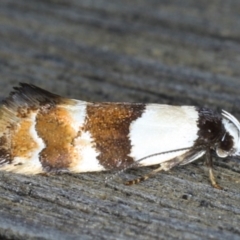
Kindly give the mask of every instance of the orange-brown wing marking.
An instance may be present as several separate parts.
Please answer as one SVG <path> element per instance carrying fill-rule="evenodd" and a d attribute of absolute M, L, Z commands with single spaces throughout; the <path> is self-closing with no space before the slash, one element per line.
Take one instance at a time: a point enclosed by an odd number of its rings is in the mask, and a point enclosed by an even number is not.
<path fill-rule="evenodd" d="M 32 121 L 26 120 L 22 120 L 22 121 L 16 130 L 12 135 L 12 142 L 11 147 L 12 157 L 23 157 L 27 158 L 31 156 L 29 156 L 38 146 L 37 144 L 31 136 L 30 133 L 30 129 L 32 126 Z"/>
<path fill-rule="evenodd" d="M 57 109 L 57 106 L 61 104 L 65 105 L 74 104 L 74 101 L 59 96 L 30 84 L 20 83 L 20 87 L 15 87 L 13 92 L 4 100 L 0 109 L 0 164 L 11 163 L 14 157 L 22 157 L 27 158 L 34 154 L 34 149 L 38 147 L 36 142 L 34 140 L 34 136 L 30 136 L 35 131 L 30 131 L 34 126 L 34 121 L 31 117 L 31 114 L 38 111 L 36 120 L 38 120 L 37 125 L 37 134 L 41 134 L 43 139 L 47 144 L 47 146 L 42 153 L 41 158 L 43 164 L 45 168 L 49 167 L 49 169 L 56 167 L 62 168 L 68 165 L 69 158 L 68 157 L 69 153 L 68 152 L 71 144 L 67 145 L 67 138 L 72 135 L 71 128 L 68 124 L 69 119 L 66 111 Z M 59 148 L 55 141 L 59 141 Z"/>
<path fill-rule="evenodd" d="M 43 166 L 46 171 L 58 171 L 63 170 L 68 168 L 73 160 L 74 154 L 74 148 L 72 144 L 74 140 L 78 133 L 71 127 L 71 123 L 72 119 L 67 110 L 63 108 L 59 107 L 53 107 L 48 110 L 41 110 L 37 116 L 36 123 L 36 129 L 39 135 L 43 140 L 46 146 L 40 154 L 40 160 Z"/>
<path fill-rule="evenodd" d="M 112 169 L 123 168 L 133 163 L 133 159 L 129 155 L 131 151 L 131 143 L 129 137 L 129 129 L 131 122 L 135 120 L 141 116 L 145 108 L 145 104 L 132 104 L 110 103 L 112 104 L 105 103 L 100 104 L 91 104 L 87 106 L 87 116 L 86 122 L 84 127 L 84 131 L 89 131 L 94 139 L 96 149 L 100 153 L 98 157 L 99 163 L 107 169 Z"/>

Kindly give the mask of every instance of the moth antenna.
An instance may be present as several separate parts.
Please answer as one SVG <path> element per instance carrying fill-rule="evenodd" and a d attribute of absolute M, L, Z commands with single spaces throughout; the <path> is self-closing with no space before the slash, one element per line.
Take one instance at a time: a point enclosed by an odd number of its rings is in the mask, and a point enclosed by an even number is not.
<path fill-rule="evenodd" d="M 105 180 L 105 184 L 106 184 L 110 181 L 114 179 L 114 178 L 118 176 L 127 170 L 135 166 L 140 162 L 149 158 L 154 157 L 160 155 L 171 153 L 179 151 L 182 151 L 191 149 L 193 147 L 184 147 L 186 148 L 181 148 L 173 150 L 166 151 L 152 154 L 139 159 L 133 162 L 133 163 L 118 171 L 114 174 L 113 173 L 110 177 L 106 177 Z M 196 147 L 193 149 L 203 148 L 204 146 L 205 145 L 201 145 Z"/>

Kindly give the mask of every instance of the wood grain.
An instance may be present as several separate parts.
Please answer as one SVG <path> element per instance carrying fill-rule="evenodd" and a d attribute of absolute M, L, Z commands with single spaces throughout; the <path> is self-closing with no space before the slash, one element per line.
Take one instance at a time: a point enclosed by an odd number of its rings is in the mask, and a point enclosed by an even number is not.
<path fill-rule="evenodd" d="M 18 82 L 28 82 L 67 97 L 93 101 L 117 101 L 166 103 L 179 105 L 186 104 L 210 107 L 214 109 L 222 108 L 231 112 L 240 119 L 239 107 L 240 103 L 239 89 L 240 85 L 240 17 L 239 12 L 240 4 L 238 0 L 228 1 L 158 1 L 154 0 L 130 1 L 48 0 L 28 1 L 0 0 L 0 97 L 4 98 Z M 111 177 L 113 173 L 66 174 L 47 177 L 39 176 L 23 176 L 4 172 L 0 172 L 0 238 L 11 239 L 175 239 L 240 239 L 240 161 L 236 159 L 215 159 L 215 170 L 219 182 L 226 190 L 220 191 L 212 188 L 209 183 L 208 176 L 201 161 L 160 174 L 140 184 L 129 187 L 122 184 L 122 179 L 130 179 L 144 174 L 152 170 L 148 168 L 129 170 L 111 181 L 105 186 L 104 182 L 106 177 Z"/>

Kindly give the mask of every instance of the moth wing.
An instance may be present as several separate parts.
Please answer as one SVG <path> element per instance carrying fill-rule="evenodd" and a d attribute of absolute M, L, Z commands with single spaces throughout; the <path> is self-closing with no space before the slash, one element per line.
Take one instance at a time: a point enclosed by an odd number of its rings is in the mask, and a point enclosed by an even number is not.
<path fill-rule="evenodd" d="M 12 138 L 16 131 L 21 125 L 21 129 L 25 129 L 25 131 L 19 132 L 19 136 L 21 135 L 22 139 L 21 142 L 23 142 L 26 137 L 29 131 L 33 136 L 35 132 L 31 130 L 31 126 L 34 126 L 34 118 L 39 108 L 49 107 L 53 106 L 57 104 L 71 104 L 76 100 L 70 100 L 49 92 L 33 85 L 25 83 L 20 83 L 20 87 L 15 87 L 14 89 L 6 99 L 2 101 L 2 104 L 0 108 L 0 164 L 9 163 L 13 161 L 12 155 L 13 149 L 12 142 Z"/>
<path fill-rule="evenodd" d="M 136 160 L 158 153 L 165 152 L 165 154 L 157 155 L 144 160 L 139 163 L 142 166 L 147 166 L 162 163 L 181 156 L 188 153 L 194 146 L 195 142 L 198 138 L 198 130 L 197 122 L 199 118 L 198 112 L 195 107 L 185 106 L 174 106 L 154 104 L 148 104 L 144 112 L 141 117 L 131 124 L 129 137 L 132 145 L 131 156 Z"/>

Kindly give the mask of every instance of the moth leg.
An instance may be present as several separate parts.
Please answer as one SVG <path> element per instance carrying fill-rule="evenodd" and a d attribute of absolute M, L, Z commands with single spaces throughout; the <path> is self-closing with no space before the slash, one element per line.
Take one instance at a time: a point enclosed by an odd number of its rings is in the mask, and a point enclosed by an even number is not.
<path fill-rule="evenodd" d="M 221 190 L 223 189 L 216 181 L 213 171 L 213 166 L 212 157 L 210 151 L 210 149 L 206 151 L 206 163 L 208 167 L 209 173 L 209 178 L 211 182 L 211 185 L 215 188 Z"/>
<path fill-rule="evenodd" d="M 48 177 L 50 176 L 50 174 L 46 172 L 44 172 L 36 174 L 39 176 Z"/>
<path fill-rule="evenodd" d="M 131 185 L 137 184 L 147 179 L 152 176 L 158 172 L 163 171 L 161 170 L 165 170 L 166 169 L 162 166 L 160 166 L 160 167 L 143 176 L 140 177 L 126 182 L 124 184 L 128 186 Z"/>

